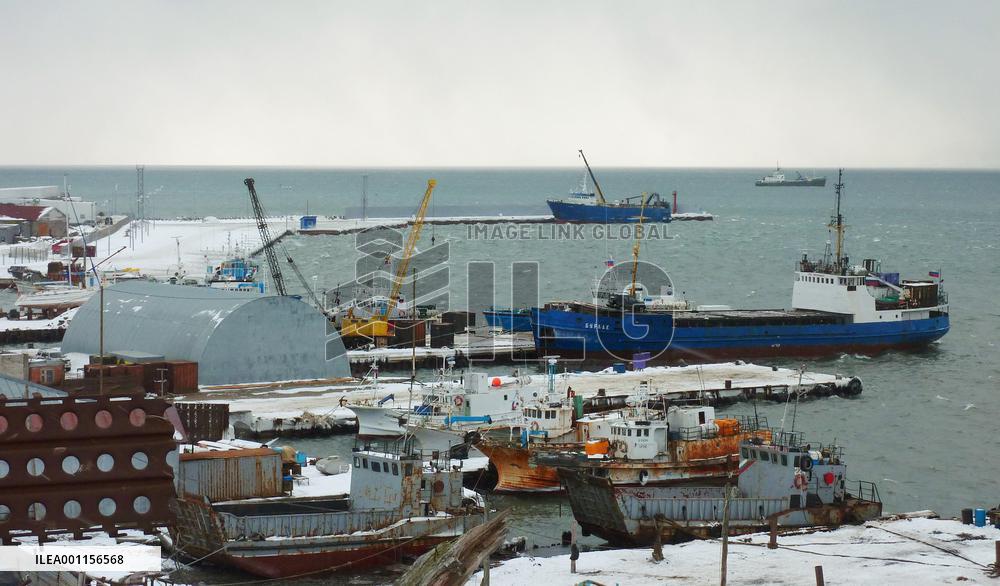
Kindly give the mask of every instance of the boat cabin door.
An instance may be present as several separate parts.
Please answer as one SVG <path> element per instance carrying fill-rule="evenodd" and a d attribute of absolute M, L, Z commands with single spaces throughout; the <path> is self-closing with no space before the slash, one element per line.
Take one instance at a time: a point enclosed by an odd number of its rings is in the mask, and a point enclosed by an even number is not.
<path fill-rule="evenodd" d="M 666 453 L 668 438 L 668 428 L 664 427 L 659 427 L 654 430 L 654 439 L 658 453 Z"/>

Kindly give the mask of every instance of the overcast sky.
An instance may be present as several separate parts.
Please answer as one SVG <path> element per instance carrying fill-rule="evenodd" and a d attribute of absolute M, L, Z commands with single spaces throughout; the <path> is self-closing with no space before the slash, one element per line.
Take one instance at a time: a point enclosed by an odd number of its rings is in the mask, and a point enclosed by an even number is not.
<path fill-rule="evenodd" d="M 309 2 L 46 2 L 0 0 L 0 76 L 0 164 L 151 164 L 353 166 L 576 166 L 578 147 L 603 166 L 771 166 L 777 160 L 790 167 L 1000 167 L 1000 2 L 899 1 L 895 2 L 580 2 L 505 1 Z"/>

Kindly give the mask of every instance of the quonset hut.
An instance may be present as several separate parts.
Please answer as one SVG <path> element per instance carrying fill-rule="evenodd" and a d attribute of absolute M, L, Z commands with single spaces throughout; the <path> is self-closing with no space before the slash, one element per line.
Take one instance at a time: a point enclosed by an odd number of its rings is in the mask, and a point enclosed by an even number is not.
<path fill-rule="evenodd" d="M 105 287 L 104 352 L 133 351 L 161 355 L 170 360 L 198 361 L 199 383 L 204 385 L 343 377 L 351 376 L 342 341 L 334 328 L 328 328 L 326 318 L 314 308 L 299 299 L 198 287 L 140 282 L 124 282 Z M 61 351 L 99 354 L 100 296 L 95 294 L 74 316 L 64 338 Z"/>

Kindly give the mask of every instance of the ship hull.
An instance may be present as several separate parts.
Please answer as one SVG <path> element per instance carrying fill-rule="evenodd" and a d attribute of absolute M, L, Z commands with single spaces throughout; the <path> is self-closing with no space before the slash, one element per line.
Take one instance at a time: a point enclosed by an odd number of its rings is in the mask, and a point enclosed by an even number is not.
<path fill-rule="evenodd" d="M 926 346 L 945 335 L 949 329 L 948 314 L 940 314 L 924 319 L 869 323 L 849 323 L 833 314 L 827 319 L 812 313 L 799 319 L 794 312 L 787 312 L 786 326 L 773 321 L 756 325 L 728 325 L 737 320 L 720 320 L 700 326 L 676 324 L 671 313 L 636 313 L 623 322 L 621 315 L 543 308 L 532 310 L 532 328 L 537 350 L 564 356 L 626 359 L 634 352 L 652 352 L 659 359 L 710 359 L 739 357 L 820 356 L 846 352 L 871 354 L 894 349 L 915 349 Z"/>
<path fill-rule="evenodd" d="M 529 463 L 529 450 L 522 447 L 489 442 L 483 442 L 475 446 L 488 457 L 497 471 L 498 481 L 493 491 L 503 493 L 532 493 L 557 492 L 561 490 L 560 480 L 556 469 L 542 466 L 533 468 Z"/>
<path fill-rule="evenodd" d="M 531 317 L 529 312 L 513 312 L 509 310 L 488 310 L 483 312 L 487 324 L 492 328 L 497 328 L 506 331 L 518 332 L 521 331 L 531 331 Z"/>
<path fill-rule="evenodd" d="M 824 187 L 826 183 L 826 179 L 825 177 L 800 180 L 789 180 L 778 182 L 767 182 L 759 180 L 755 182 L 755 186 L 760 187 Z"/>
<path fill-rule="evenodd" d="M 556 200 L 547 200 L 548 205 L 554 217 L 557 222 L 578 223 L 634 223 L 639 221 L 640 215 L 644 222 L 671 222 L 671 211 L 669 206 L 647 206 L 643 209 L 641 205 L 600 205 L 580 204 Z"/>

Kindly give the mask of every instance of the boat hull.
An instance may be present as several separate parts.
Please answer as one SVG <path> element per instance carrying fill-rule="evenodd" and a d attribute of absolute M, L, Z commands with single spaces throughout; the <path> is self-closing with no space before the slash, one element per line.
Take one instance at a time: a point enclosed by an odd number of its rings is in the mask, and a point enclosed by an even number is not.
<path fill-rule="evenodd" d="M 647 206 L 643 209 L 641 205 L 605 205 L 581 204 L 557 200 L 547 200 L 548 205 L 554 217 L 557 222 L 580 223 L 633 223 L 638 222 L 641 216 L 644 222 L 671 222 L 671 212 L 670 207 L 665 205 Z"/>
<path fill-rule="evenodd" d="M 401 422 L 402 412 L 398 410 L 379 407 L 357 406 L 352 405 L 348 407 L 355 414 L 358 422 L 358 436 L 364 438 L 393 438 L 401 436 L 405 433 L 405 427 Z"/>
<path fill-rule="evenodd" d="M 826 177 L 821 177 L 819 178 L 814 178 L 798 180 L 791 180 L 767 182 L 759 180 L 755 181 L 755 186 L 760 187 L 824 187 L 826 183 Z"/>
<path fill-rule="evenodd" d="M 563 470 L 560 477 L 567 487 L 571 508 L 585 535 L 595 535 L 615 545 L 624 546 L 649 546 L 658 540 L 669 543 L 720 537 L 723 511 L 726 505 L 725 487 L 695 486 L 667 489 L 640 489 L 615 487 L 605 479 Z M 787 498 L 730 498 L 729 536 L 768 531 L 772 519 L 781 529 L 861 523 L 882 515 L 881 502 L 849 497 L 839 503 L 798 508 L 789 508 Z"/>
<path fill-rule="evenodd" d="M 948 314 L 941 314 L 925 319 L 870 323 L 835 323 L 795 325 L 776 325 L 716 325 L 705 327 L 675 326 L 671 313 L 638 313 L 629 315 L 627 322 L 621 316 L 555 309 L 535 308 L 532 313 L 532 329 L 536 347 L 541 352 L 596 359 L 607 357 L 626 359 L 633 353 L 650 352 L 660 359 L 709 359 L 762 356 L 820 356 L 845 352 L 871 354 L 894 349 L 914 349 L 926 346 L 944 336 L 950 328 Z"/>
<path fill-rule="evenodd" d="M 529 463 L 529 449 L 520 446 L 491 442 L 482 442 L 475 446 L 486 455 L 497 471 L 498 481 L 493 491 L 503 493 L 532 493 L 559 492 L 561 488 L 560 480 L 556 469 L 547 467 L 532 467 Z"/>
<path fill-rule="evenodd" d="M 488 310 L 483 312 L 486 322 L 489 327 L 514 332 L 527 331 L 531 331 L 531 316 L 529 312 L 514 312 L 510 310 Z"/>

